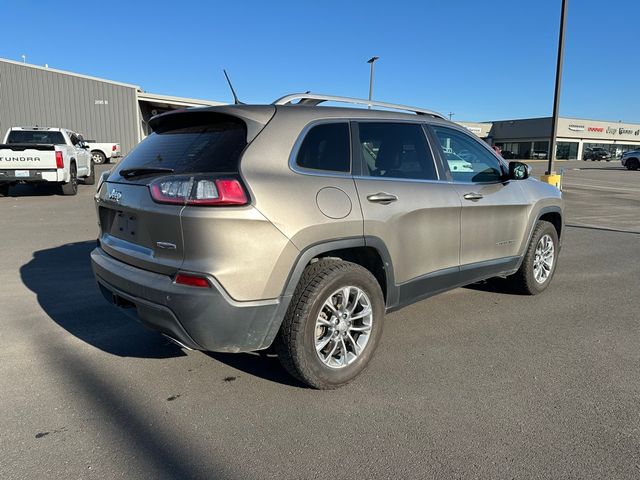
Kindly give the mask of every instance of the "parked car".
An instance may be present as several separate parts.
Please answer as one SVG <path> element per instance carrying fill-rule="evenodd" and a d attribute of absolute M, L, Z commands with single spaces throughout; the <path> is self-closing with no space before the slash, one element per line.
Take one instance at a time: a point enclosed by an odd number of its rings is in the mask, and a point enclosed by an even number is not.
<path fill-rule="evenodd" d="M 548 155 L 547 151 L 539 150 L 537 150 L 533 152 L 532 157 L 534 159 L 547 159 L 547 155 Z"/>
<path fill-rule="evenodd" d="M 585 149 L 583 156 L 583 160 L 586 161 L 586 160 L 597 161 L 603 160 L 610 161 L 611 157 L 611 153 L 607 150 L 601 147 L 591 147 Z"/>
<path fill-rule="evenodd" d="M 90 154 L 80 135 L 75 132 L 61 128 L 39 127 L 13 127 L 8 130 L 0 147 L 0 196 L 7 196 L 11 185 L 22 183 L 28 184 L 47 183 L 55 183 L 60 185 L 61 193 L 65 195 L 76 195 L 78 188 L 78 178 L 88 185 L 95 183 L 94 169 Z"/>
<path fill-rule="evenodd" d="M 93 162 L 96 164 L 110 163 L 114 159 L 121 157 L 121 149 L 119 143 L 101 143 L 94 140 L 86 140 L 85 143 L 89 146 L 89 150 L 92 156 Z"/>
<path fill-rule="evenodd" d="M 629 170 L 636 170 L 640 169 L 640 149 L 638 150 L 634 150 L 625 152 L 622 154 L 621 161 L 622 166 L 627 168 Z"/>
<path fill-rule="evenodd" d="M 164 113 L 149 120 L 154 131 L 111 171 L 102 175 L 95 202 L 100 226 L 99 245 L 91 254 L 92 269 L 106 299 L 185 348 L 224 352 L 260 351 L 273 344 L 285 369 L 312 388 L 336 388 L 355 378 L 369 363 L 381 337 L 384 314 L 455 287 L 494 277 L 506 277 L 514 289 L 527 294 L 541 294 L 549 285 L 556 268 L 563 226 L 563 201 L 559 189 L 529 177 L 531 168 L 520 162 L 507 163 L 473 133 L 428 110 L 376 102 L 372 105 L 413 112 L 317 106 L 323 102 L 369 105 L 368 100 L 309 94 L 292 94 L 267 105 L 227 105 Z M 465 169 L 453 169 L 460 161 L 463 152 Z"/>

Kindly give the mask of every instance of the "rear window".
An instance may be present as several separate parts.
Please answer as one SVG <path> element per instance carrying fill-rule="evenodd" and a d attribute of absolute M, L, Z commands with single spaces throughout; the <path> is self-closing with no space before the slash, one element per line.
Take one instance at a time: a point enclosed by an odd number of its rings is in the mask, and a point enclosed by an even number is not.
<path fill-rule="evenodd" d="M 66 143 L 63 134 L 58 131 L 33 131 L 19 130 L 17 131 L 11 131 L 8 136 L 7 140 L 7 144 L 49 144 L 60 145 Z"/>
<path fill-rule="evenodd" d="M 126 157 L 120 164 L 118 170 L 144 168 L 166 168 L 174 170 L 173 174 L 208 173 L 237 173 L 240 155 L 247 144 L 246 139 L 246 126 L 242 121 L 233 119 L 200 125 L 191 125 L 178 128 L 169 128 L 152 134 L 144 140 L 132 151 Z"/>

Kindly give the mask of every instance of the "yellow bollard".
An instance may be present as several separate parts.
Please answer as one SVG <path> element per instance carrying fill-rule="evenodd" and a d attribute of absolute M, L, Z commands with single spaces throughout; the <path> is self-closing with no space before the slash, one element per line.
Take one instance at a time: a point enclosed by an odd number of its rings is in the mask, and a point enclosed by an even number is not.
<path fill-rule="evenodd" d="M 556 173 L 557 172 L 552 172 L 548 175 L 546 174 L 541 176 L 540 179 L 542 182 L 547 183 L 554 186 L 560 190 L 562 190 L 562 186 L 561 183 L 562 177 L 561 175 Z"/>

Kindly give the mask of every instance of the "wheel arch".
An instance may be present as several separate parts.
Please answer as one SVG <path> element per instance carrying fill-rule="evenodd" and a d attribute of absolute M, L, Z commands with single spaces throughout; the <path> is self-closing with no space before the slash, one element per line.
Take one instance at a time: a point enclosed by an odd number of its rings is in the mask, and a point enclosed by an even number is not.
<path fill-rule="evenodd" d="M 383 241 L 376 237 L 356 237 L 324 241 L 310 246 L 300 253 L 287 280 L 283 294 L 286 298 L 292 296 L 305 268 L 313 262 L 323 258 L 337 258 L 358 264 L 371 272 L 379 282 L 387 306 L 397 303 L 397 294 L 390 255 Z"/>

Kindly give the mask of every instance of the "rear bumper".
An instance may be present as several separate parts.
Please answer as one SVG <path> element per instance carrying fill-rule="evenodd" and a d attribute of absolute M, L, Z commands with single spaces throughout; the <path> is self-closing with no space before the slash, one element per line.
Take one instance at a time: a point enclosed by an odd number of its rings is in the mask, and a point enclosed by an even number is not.
<path fill-rule="evenodd" d="M 92 267 L 101 291 L 107 300 L 138 320 L 146 327 L 169 336 L 188 348 L 198 350 L 229 352 L 253 351 L 267 348 L 272 342 L 280 326 L 286 305 L 279 299 L 250 302 L 237 302 L 230 298 L 213 278 L 209 278 L 213 288 L 208 289 L 191 287 L 175 284 L 171 277 L 133 267 L 109 256 L 100 248 L 96 248 L 91 254 Z"/>
<path fill-rule="evenodd" d="M 0 183 L 28 183 L 51 182 L 60 182 L 64 180 L 62 175 L 60 175 L 57 169 L 21 169 L 17 168 L 15 169 L 0 169 Z M 24 175 L 25 171 L 28 175 Z"/>

